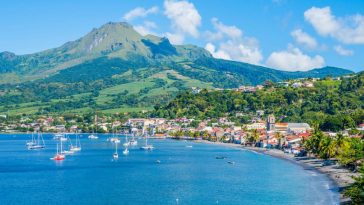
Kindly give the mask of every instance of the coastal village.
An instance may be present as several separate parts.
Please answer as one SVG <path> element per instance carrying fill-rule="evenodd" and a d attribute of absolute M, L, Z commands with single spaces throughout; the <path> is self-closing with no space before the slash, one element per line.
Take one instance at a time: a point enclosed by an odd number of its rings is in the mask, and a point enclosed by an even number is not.
<path fill-rule="evenodd" d="M 277 122 L 276 117 L 271 114 L 266 116 L 263 110 L 257 110 L 256 115 L 251 118 L 250 123 L 239 125 L 229 120 L 228 117 L 222 117 L 217 120 L 204 120 L 195 122 L 195 119 L 187 118 L 166 119 L 164 118 L 130 118 L 125 121 L 115 121 L 111 122 L 106 118 L 98 118 L 95 115 L 95 122 L 92 126 L 97 127 L 94 129 L 101 133 L 109 133 L 113 132 L 124 133 L 129 133 L 133 132 L 136 135 L 140 136 L 148 134 L 153 138 L 169 138 L 191 140 L 206 140 L 216 142 L 231 143 L 264 148 L 283 148 L 287 153 L 298 154 L 301 152 L 303 142 L 310 138 L 313 129 L 308 123 L 286 122 Z M 85 132 L 75 119 L 66 121 L 61 116 L 57 119 L 52 117 L 40 117 L 34 122 L 30 122 L 28 118 L 22 118 L 20 122 L 15 124 L 0 124 L 0 131 L 7 133 L 19 132 L 19 130 L 36 131 L 55 133 L 66 132 L 70 133 L 81 132 Z M 360 138 L 360 134 L 350 135 L 348 129 L 340 132 L 347 136 Z M 325 132 L 326 135 L 334 137 L 338 134 L 334 132 Z M 364 124 L 360 124 L 357 130 L 364 131 Z M 60 124 L 55 124 L 55 121 L 61 121 L 68 125 Z M 244 114 L 236 113 L 237 117 Z"/>

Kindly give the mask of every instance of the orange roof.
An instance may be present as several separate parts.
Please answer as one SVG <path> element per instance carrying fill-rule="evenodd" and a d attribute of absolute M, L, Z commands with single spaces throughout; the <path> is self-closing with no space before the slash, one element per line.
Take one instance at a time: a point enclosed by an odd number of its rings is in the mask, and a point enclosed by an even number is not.
<path fill-rule="evenodd" d="M 302 137 L 294 135 L 290 135 L 285 138 L 289 141 L 300 138 Z"/>
<path fill-rule="evenodd" d="M 284 127 L 288 126 L 288 123 L 275 123 L 275 126 L 280 126 Z"/>

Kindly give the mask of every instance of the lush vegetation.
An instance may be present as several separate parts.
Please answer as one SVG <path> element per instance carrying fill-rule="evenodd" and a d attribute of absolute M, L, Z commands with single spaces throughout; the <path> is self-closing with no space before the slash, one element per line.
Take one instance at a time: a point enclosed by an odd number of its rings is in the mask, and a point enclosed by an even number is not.
<path fill-rule="evenodd" d="M 199 119 L 214 118 L 225 116 L 234 116 L 238 113 L 248 113 L 253 114 L 258 110 L 263 110 L 267 113 L 273 113 L 279 117 L 279 121 L 286 122 L 307 122 L 310 124 L 319 124 L 320 129 L 327 131 L 337 131 L 349 128 L 354 128 L 364 121 L 364 73 L 361 73 L 352 78 L 347 78 L 341 81 L 325 80 L 317 81 L 314 88 L 298 88 L 284 87 L 269 85 L 264 89 L 246 93 L 237 91 L 214 91 L 202 90 L 198 95 L 188 91 L 180 94 L 172 101 L 167 105 L 163 106 L 159 105 L 155 106 L 154 116 L 171 118 L 187 116 Z"/>
<path fill-rule="evenodd" d="M 346 167 L 354 171 L 359 171 L 360 176 L 355 178 L 355 183 L 344 192 L 345 195 L 350 197 L 354 204 L 364 204 L 364 165 L 363 161 L 364 157 L 364 144 L 363 139 L 360 138 L 346 137 L 338 133 L 336 137 L 332 137 L 325 135 L 320 131 L 316 128 L 312 135 L 308 140 L 304 142 L 304 146 L 307 151 L 315 156 L 326 160 L 336 158 L 341 165 Z"/>

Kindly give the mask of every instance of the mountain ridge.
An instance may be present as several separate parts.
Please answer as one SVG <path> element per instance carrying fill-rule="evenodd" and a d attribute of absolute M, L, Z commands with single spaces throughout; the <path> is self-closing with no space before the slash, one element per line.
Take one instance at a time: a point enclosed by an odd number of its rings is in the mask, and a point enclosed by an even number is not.
<path fill-rule="evenodd" d="M 150 110 L 154 105 L 166 103 L 172 99 L 180 91 L 196 87 L 211 89 L 216 88 L 235 88 L 241 85 L 254 85 L 261 84 L 268 80 L 275 82 L 298 78 L 336 76 L 351 74 L 354 72 L 345 69 L 330 67 L 326 67 L 304 72 L 291 72 L 278 70 L 246 63 L 213 58 L 207 50 L 194 45 L 172 45 L 167 38 L 150 35 L 143 36 L 136 32 L 130 24 L 110 22 L 90 32 L 77 40 L 68 42 L 59 47 L 39 52 L 34 54 L 16 55 L 10 52 L 0 52 L 0 112 L 11 112 L 21 114 L 52 112 L 85 112 L 93 110 L 101 110 L 105 112 L 117 112 L 141 110 Z"/>
<path fill-rule="evenodd" d="M 84 63 L 87 61 L 102 57 L 117 58 L 133 61 L 135 56 L 143 58 L 153 64 L 153 61 L 167 62 L 167 63 L 179 61 L 198 61 L 200 59 L 209 60 L 210 62 L 215 60 L 221 62 L 222 59 L 214 59 L 210 53 L 204 49 L 193 45 L 172 45 L 167 38 L 150 35 L 143 36 L 134 30 L 132 25 L 124 22 L 109 22 L 98 28 L 93 29 L 84 36 L 74 41 L 70 41 L 65 43 L 59 47 L 45 50 L 31 54 L 19 55 L 6 51 L 0 53 L 0 74 L 12 74 L 19 77 L 19 82 L 40 79 L 52 75 L 61 70 Z M 280 72 L 284 73 L 289 72 L 262 66 L 259 66 L 241 62 L 223 60 L 231 64 L 241 64 L 237 67 L 248 67 L 260 72 Z M 350 73 L 351 71 L 345 69 L 345 73 Z M 330 71 L 331 75 L 335 75 L 337 73 Z M 4 83 L 14 83 L 12 80 Z M 341 70 L 334 69 L 337 71 L 342 74 Z M 280 78 L 271 78 L 277 80 Z"/>

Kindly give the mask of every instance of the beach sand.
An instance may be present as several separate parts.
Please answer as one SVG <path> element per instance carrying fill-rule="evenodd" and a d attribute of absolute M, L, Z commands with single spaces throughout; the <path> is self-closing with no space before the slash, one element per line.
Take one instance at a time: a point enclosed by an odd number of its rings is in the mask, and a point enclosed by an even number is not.
<path fill-rule="evenodd" d="M 324 160 L 311 157 L 296 157 L 292 154 L 287 154 L 280 150 L 274 149 L 268 149 L 256 147 L 248 147 L 237 144 L 217 142 L 213 142 L 202 140 L 198 140 L 195 142 L 204 143 L 218 145 L 233 148 L 244 149 L 265 154 L 292 162 L 309 169 L 312 169 L 327 175 L 334 183 L 337 187 L 340 194 L 340 204 L 347 204 L 350 200 L 344 197 L 342 193 L 345 188 L 351 185 L 354 181 L 353 176 L 358 176 L 358 174 L 354 173 L 349 170 L 344 168 L 339 165 L 333 165 L 321 166 Z"/>

